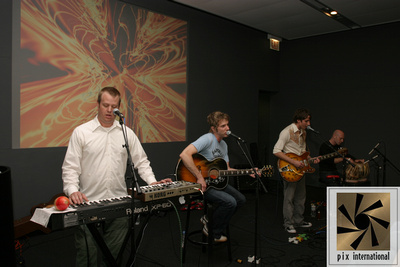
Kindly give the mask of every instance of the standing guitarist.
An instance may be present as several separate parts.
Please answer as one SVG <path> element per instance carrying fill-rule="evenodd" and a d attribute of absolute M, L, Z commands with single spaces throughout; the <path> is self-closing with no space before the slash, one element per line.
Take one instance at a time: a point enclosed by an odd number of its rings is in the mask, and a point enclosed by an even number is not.
<path fill-rule="evenodd" d="M 214 240 L 217 242 L 223 242 L 227 241 L 227 237 L 223 233 L 236 210 L 246 202 L 244 195 L 228 184 L 224 189 L 220 190 L 213 188 L 207 188 L 205 180 L 198 168 L 195 164 L 193 159 L 193 155 L 199 153 L 203 155 L 209 162 L 217 158 L 221 158 L 226 161 L 228 169 L 232 169 L 229 166 L 228 149 L 227 145 L 223 138 L 227 137 L 227 131 L 229 131 L 228 123 L 230 118 L 228 114 L 216 111 L 208 115 L 207 121 L 210 126 L 210 130 L 209 133 L 203 135 L 186 147 L 180 155 L 181 160 L 185 166 L 193 175 L 202 186 L 202 190 L 207 201 L 218 205 L 213 214 L 213 230 Z M 203 230 L 204 235 L 208 235 L 208 218 L 203 216 L 201 220 L 204 225 Z"/>
<path fill-rule="evenodd" d="M 299 156 L 306 152 L 306 132 L 307 126 L 310 126 L 311 115 L 307 109 L 300 108 L 295 111 L 293 118 L 293 123 L 288 126 L 281 131 L 279 138 L 273 149 L 273 154 L 281 160 L 285 161 L 299 169 L 306 167 L 304 162 L 287 156 L 286 153 L 292 153 Z M 303 178 L 296 182 L 290 182 L 283 180 L 284 189 L 283 212 L 285 230 L 289 233 L 296 233 L 295 227 L 311 227 L 312 223 L 304 221 L 304 208 L 306 197 L 306 183 L 304 178 Z M 320 162 L 319 158 L 312 159 L 314 165 Z"/>

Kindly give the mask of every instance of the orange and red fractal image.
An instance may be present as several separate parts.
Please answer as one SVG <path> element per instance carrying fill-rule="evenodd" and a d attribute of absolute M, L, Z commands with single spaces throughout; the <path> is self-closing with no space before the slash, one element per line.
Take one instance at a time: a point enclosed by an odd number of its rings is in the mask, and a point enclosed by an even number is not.
<path fill-rule="evenodd" d="M 106 86 L 113 86 L 121 92 L 122 98 L 120 110 L 125 116 L 126 125 L 132 128 L 142 142 L 147 143 L 185 141 L 186 137 L 187 54 L 187 22 L 115 0 L 21 0 L 20 50 L 17 75 L 20 82 L 20 148 L 67 146 L 71 133 L 75 127 L 94 118 L 97 113 L 97 96 L 100 89 Z"/>

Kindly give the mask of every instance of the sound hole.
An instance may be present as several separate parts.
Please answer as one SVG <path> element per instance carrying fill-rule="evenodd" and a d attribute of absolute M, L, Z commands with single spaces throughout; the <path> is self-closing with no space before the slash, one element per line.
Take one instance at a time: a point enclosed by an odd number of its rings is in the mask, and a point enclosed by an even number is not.
<path fill-rule="evenodd" d="M 212 179 L 217 179 L 219 176 L 219 171 L 216 169 L 211 169 L 209 173 L 209 177 Z"/>

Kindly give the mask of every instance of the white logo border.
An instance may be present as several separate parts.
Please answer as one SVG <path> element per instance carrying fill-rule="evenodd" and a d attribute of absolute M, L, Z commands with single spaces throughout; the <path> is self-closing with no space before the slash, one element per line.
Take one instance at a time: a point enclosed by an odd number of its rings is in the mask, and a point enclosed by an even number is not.
<path fill-rule="evenodd" d="M 381 265 L 392 266 L 399 266 L 398 261 L 400 256 L 399 243 L 400 237 L 399 206 L 399 191 L 400 187 L 327 187 L 327 266 L 354 265 L 383 266 Z M 390 193 L 390 251 L 379 251 L 379 254 L 389 254 L 390 255 L 388 260 L 352 260 L 352 251 L 337 251 L 337 193 Z M 375 251 L 357 251 L 357 253 L 371 254 Z M 340 257 L 345 254 L 349 255 L 346 257 Z"/>

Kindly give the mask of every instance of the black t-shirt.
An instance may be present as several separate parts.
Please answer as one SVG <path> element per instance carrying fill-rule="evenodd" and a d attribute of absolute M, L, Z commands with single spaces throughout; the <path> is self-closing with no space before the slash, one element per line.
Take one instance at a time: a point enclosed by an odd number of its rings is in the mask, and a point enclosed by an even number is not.
<path fill-rule="evenodd" d="M 321 160 L 319 164 L 319 171 L 322 172 L 335 172 L 337 171 L 337 167 L 335 163 L 334 164 L 334 159 L 340 157 L 339 155 L 323 160 Z M 325 141 L 327 142 L 322 143 L 320 147 L 319 154 L 321 156 L 333 153 L 338 150 L 342 148 L 341 146 L 337 145 L 331 145 L 332 147 L 328 146 L 330 145 L 329 141 Z M 348 154 L 345 156 L 354 159 L 354 157 Z M 332 149 L 333 146 L 335 150 Z"/>

